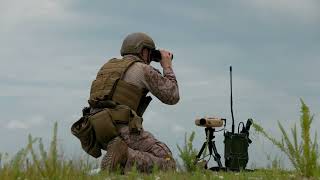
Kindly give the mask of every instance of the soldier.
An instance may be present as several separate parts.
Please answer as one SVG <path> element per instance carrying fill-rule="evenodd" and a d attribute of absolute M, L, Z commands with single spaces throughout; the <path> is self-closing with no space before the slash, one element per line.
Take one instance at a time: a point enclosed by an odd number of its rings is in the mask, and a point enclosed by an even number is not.
<path fill-rule="evenodd" d="M 130 33 L 124 40 L 121 49 L 121 53 L 122 59 L 111 59 L 100 69 L 96 78 L 92 83 L 89 102 L 91 109 L 89 114 L 99 113 L 101 109 L 106 107 L 110 110 L 112 119 L 116 128 L 116 133 L 115 137 L 103 145 L 103 142 L 101 147 L 107 151 L 101 162 L 101 168 L 112 171 L 120 167 L 122 171 L 129 171 L 134 165 L 141 172 L 145 172 L 150 173 L 155 165 L 161 170 L 166 170 L 175 169 L 175 161 L 169 148 L 163 143 L 158 140 L 149 132 L 142 129 L 142 116 L 152 97 L 146 96 L 149 91 L 165 104 L 172 105 L 176 104 L 179 100 L 179 92 L 176 78 L 172 68 L 172 59 L 173 55 L 169 52 L 164 50 L 157 51 L 154 42 L 146 33 Z M 163 76 L 157 69 L 153 68 L 150 64 L 154 57 L 152 53 L 156 51 L 161 54 L 160 63 L 163 69 Z M 129 111 L 123 111 L 130 109 L 129 117 L 123 115 Z"/>

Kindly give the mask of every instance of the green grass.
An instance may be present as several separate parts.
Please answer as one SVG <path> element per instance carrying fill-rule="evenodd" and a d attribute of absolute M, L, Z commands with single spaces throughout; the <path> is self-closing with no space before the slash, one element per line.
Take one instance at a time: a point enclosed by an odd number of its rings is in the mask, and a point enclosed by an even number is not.
<path fill-rule="evenodd" d="M 194 159 L 197 151 L 193 146 L 193 142 L 195 135 L 193 131 L 189 137 L 185 134 L 185 144 L 181 146 L 177 145 L 179 150 L 179 156 L 183 162 L 178 171 L 170 172 L 161 172 L 155 169 L 152 174 L 141 174 L 135 169 L 124 175 L 117 173 L 102 172 L 94 175 L 89 175 L 90 170 L 97 166 L 98 162 L 94 163 L 89 160 L 89 156 L 74 160 L 64 157 L 62 153 L 58 151 L 58 145 L 57 141 L 58 129 L 57 123 L 54 123 L 52 139 L 49 148 L 45 149 L 41 138 L 35 138 L 30 135 L 28 137 L 28 142 L 25 148 L 21 149 L 14 157 L 10 158 L 8 154 L 4 153 L 0 154 L 0 180 L 13 179 L 105 179 L 148 179 L 152 180 L 167 179 L 232 179 L 230 180 L 239 179 L 269 179 L 273 180 L 278 179 L 302 179 L 306 177 L 313 179 L 320 179 L 320 174 L 318 160 L 318 148 L 316 136 L 312 142 L 310 136 L 310 129 L 313 118 L 310 114 L 308 107 L 302 102 L 302 115 L 300 120 L 301 132 L 301 142 L 298 144 L 298 135 L 296 126 L 292 130 L 293 140 L 290 140 L 283 127 L 279 122 L 279 126 L 283 136 L 281 140 L 277 140 L 266 133 L 261 126 L 255 124 L 255 128 L 270 140 L 288 155 L 290 160 L 295 164 L 296 171 L 289 171 L 281 170 L 280 161 L 278 158 L 272 159 L 270 155 L 269 159 L 272 162 L 271 167 L 267 169 L 260 169 L 253 172 L 214 172 L 195 166 Z"/>
<path fill-rule="evenodd" d="M 314 117 L 310 115 L 310 111 L 308 106 L 301 99 L 301 106 L 300 129 L 301 127 L 300 134 L 300 143 L 298 138 L 299 138 L 296 124 L 291 130 L 291 139 L 289 135 L 286 130 L 280 122 L 277 122 L 282 135 L 280 139 L 277 139 L 271 136 L 259 125 L 255 123 L 253 126 L 257 132 L 261 133 L 265 137 L 269 140 L 287 156 L 295 169 L 300 175 L 307 177 L 311 177 L 318 176 L 320 171 L 319 155 L 317 135 L 316 132 L 312 141 L 311 139 L 311 135 L 310 131 L 311 127 Z"/>
<path fill-rule="evenodd" d="M 184 145 L 183 147 L 180 147 L 178 144 L 177 147 L 179 151 L 179 156 L 181 159 L 183 163 L 184 164 L 177 166 L 181 169 L 180 170 L 188 171 L 188 172 L 197 170 L 197 167 L 195 163 L 196 159 L 194 158 L 197 156 L 198 152 L 193 146 L 193 141 L 195 137 L 195 132 L 192 132 L 188 139 L 187 134 L 186 132 L 185 136 Z"/>
<path fill-rule="evenodd" d="M 19 151 L 11 160 L 7 154 L 0 154 L 0 180 L 13 179 L 105 179 L 148 179 L 152 180 L 159 179 L 209 179 L 276 179 L 300 179 L 301 177 L 295 172 L 284 171 L 277 169 L 266 169 L 253 172 L 240 172 L 236 173 L 232 172 L 214 172 L 207 170 L 197 168 L 189 169 L 190 171 L 181 170 L 177 172 L 160 172 L 156 170 L 151 174 L 141 174 L 135 169 L 125 175 L 121 175 L 118 173 L 114 173 L 102 172 L 91 176 L 88 172 L 97 164 L 90 163 L 85 157 L 77 160 L 69 160 L 60 153 L 58 152 L 57 135 L 57 123 L 55 123 L 52 139 L 50 146 L 46 152 L 45 148 L 40 138 L 34 138 L 29 134 L 27 146 Z M 196 150 L 194 149 L 192 144 L 195 134 L 193 133 L 187 138 L 186 134 L 185 144 L 182 149 L 180 147 L 181 152 L 184 156 L 179 155 L 187 160 L 182 163 L 193 163 L 192 157 L 196 154 Z"/>

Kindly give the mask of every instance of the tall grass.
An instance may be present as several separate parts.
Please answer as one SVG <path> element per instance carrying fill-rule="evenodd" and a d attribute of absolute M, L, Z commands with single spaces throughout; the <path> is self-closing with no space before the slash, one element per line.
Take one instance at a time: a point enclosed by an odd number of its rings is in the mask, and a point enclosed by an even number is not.
<path fill-rule="evenodd" d="M 269 154 L 267 156 L 267 160 L 269 161 L 269 165 L 268 163 L 267 168 L 272 169 L 283 169 L 282 166 L 282 158 L 281 158 L 278 156 L 276 156 L 274 157 Z"/>
<path fill-rule="evenodd" d="M 58 151 L 58 127 L 56 122 L 53 128 L 53 133 L 50 146 L 46 149 L 41 138 L 35 138 L 29 135 L 27 145 L 23 148 L 11 159 L 7 153 L 0 153 L 0 180 L 13 179 L 151 179 L 149 180 L 158 179 L 230 179 L 293 179 L 300 178 L 295 172 L 279 171 L 277 164 L 273 166 L 274 168 L 267 170 L 259 170 L 251 173 L 243 172 L 236 173 L 230 172 L 221 172 L 215 173 L 198 168 L 195 164 L 195 158 L 197 154 L 197 150 L 193 146 L 193 141 L 196 133 L 192 132 L 190 136 L 185 135 L 185 144 L 181 147 L 177 145 L 179 150 L 179 155 L 182 160 L 186 171 L 180 172 L 165 172 L 155 171 L 151 174 L 141 174 L 134 170 L 125 175 L 120 175 L 115 173 L 101 172 L 93 175 L 88 173 L 96 165 L 88 161 L 88 155 L 86 159 L 81 158 L 74 160 L 70 160 Z M 305 120 L 312 119 L 307 113 L 306 116 L 302 116 L 304 129 L 302 134 L 303 143 L 298 144 L 297 131 L 295 126 L 291 132 L 295 134 L 292 142 L 290 148 L 288 148 L 285 136 L 279 141 L 268 135 L 259 125 L 255 124 L 256 129 L 260 127 L 260 131 L 271 140 L 287 151 L 287 153 L 293 152 L 294 158 L 299 155 L 291 149 L 297 149 L 304 155 L 300 155 L 298 160 L 293 162 L 299 162 L 301 167 L 301 173 L 308 170 L 302 167 L 303 163 L 317 162 L 318 146 L 316 143 L 316 137 L 312 142 L 309 134 L 311 122 Z M 319 168 L 319 164 L 312 164 L 305 167 L 314 168 Z M 309 143 L 309 150 L 306 154 L 304 148 L 306 146 L 304 142 Z M 313 175 L 320 176 L 320 171 L 311 171 Z M 308 108 L 303 108 L 303 113 L 308 112 Z M 310 158 L 304 158 L 305 154 Z"/>
<path fill-rule="evenodd" d="M 195 137 L 195 133 L 194 130 L 188 138 L 186 132 L 184 142 L 183 148 L 178 145 L 177 146 L 179 152 L 179 156 L 181 159 L 183 163 L 182 166 L 183 170 L 188 171 L 195 171 L 196 169 L 196 165 L 195 163 L 196 159 L 197 151 L 193 146 L 193 141 Z"/>
<path fill-rule="evenodd" d="M 32 177 L 36 179 L 45 179 L 50 177 L 50 179 L 62 179 L 70 177 L 74 180 L 76 176 L 81 179 L 81 177 L 86 177 L 86 174 L 91 167 L 91 164 L 81 159 L 73 161 L 65 159 L 62 155 L 58 153 L 57 146 L 58 148 L 57 135 L 57 123 L 54 123 L 53 134 L 49 149 L 46 152 L 41 138 L 35 138 L 30 135 L 28 137 L 28 143 L 26 147 L 21 149 L 14 157 L 6 161 L 2 159 L 2 155 L 0 155 L 0 179 L 26 179 Z M 38 148 L 34 147 L 38 144 Z"/>
<path fill-rule="evenodd" d="M 255 123 L 253 125 L 256 131 L 260 133 L 273 143 L 277 147 L 283 152 L 284 152 L 289 159 L 295 169 L 302 175 L 308 177 L 315 176 L 320 169 L 319 158 L 319 152 L 317 138 L 317 134 L 316 132 L 312 142 L 310 132 L 312 121 L 313 123 L 314 116 L 311 116 L 309 108 L 301 98 L 301 109 L 300 124 L 301 132 L 300 137 L 302 139 L 298 143 L 298 134 L 296 124 L 291 130 L 291 139 L 283 126 L 279 121 L 278 125 L 282 135 L 280 139 L 277 139 L 271 136 L 259 125 Z"/>
<path fill-rule="evenodd" d="M 180 169 L 184 171 L 191 172 L 197 171 L 203 169 L 207 163 L 208 162 L 204 159 L 208 156 L 207 147 L 208 142 L 206 142 L 204 150 L 202 153 L 202 158 L 201 156 L 198 160 L 196 157 L 197 156 L 199 151 L 195 148 L 194 149 L 193 142 L 195 137 L 195 133 L 196 132 L 192 131 L 189 137 L 187 133 L 185 133 L 184 143 L 182 147 L 181 148 L 178 144 L 177 146 L 179 153 L 180 154 L 178 154 L 181 159 L 183 164 L 181 166 L 180 164 Z"/>

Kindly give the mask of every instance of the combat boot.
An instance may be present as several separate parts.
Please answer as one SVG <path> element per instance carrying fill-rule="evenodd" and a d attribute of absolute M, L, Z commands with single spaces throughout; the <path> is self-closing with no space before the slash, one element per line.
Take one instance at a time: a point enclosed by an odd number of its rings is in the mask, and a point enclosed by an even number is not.
<path fill-rule="evenodd" d="M 110 172 L 118 170 L 117 168 L 119 168 L 119 169 L 122 173 L 124 168 L 125 167 L 128 156 L 128 147 L 126 143 L 118 136 L 116 137 L 108 143 L 107 148 L 106 147 L 107 152 L 103 158 L 101 162 L 101 169 L 110 171 Z"/>

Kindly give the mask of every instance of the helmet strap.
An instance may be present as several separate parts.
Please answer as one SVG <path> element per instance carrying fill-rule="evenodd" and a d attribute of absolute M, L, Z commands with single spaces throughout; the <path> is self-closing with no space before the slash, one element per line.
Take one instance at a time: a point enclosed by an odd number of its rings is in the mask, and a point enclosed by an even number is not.
<path fill-rule="evenodd" d="M 150 58 L 151 53 L 150 49 L 146 48 L 143 48 L 138 55 L 145 63 L 146 64 L 150 64 L 151 62 L 151 56 Z M 147 60 L 144 59 L 143 54 L 143 50 L 146 49 L 148 50 L 148 55 Z"/>

